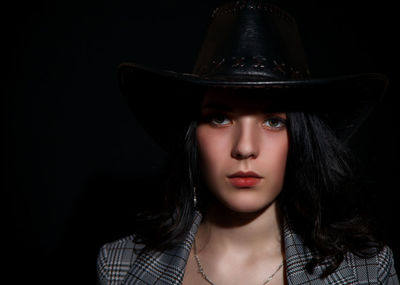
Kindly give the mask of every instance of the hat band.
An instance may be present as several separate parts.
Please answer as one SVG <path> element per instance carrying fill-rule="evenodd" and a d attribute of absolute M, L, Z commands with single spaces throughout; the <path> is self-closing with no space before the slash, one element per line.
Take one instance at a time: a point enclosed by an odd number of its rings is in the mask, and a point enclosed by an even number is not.
<path fill-rule="evenodd" d="M 310 79 L 310 73 L 307 68 L 304 73 L 299 70 L 279 59 L 266 57 L 258 55 L 258 56 L 223 57 L 216 59 L 214 59 L 207 63 L 196 67 L 192 72 L 205 78 L 210 77 L 224 77 L 233 75 L 237 76 L 239 75 L 248 76 L 265 77 L 277 80 L 295 80 Z"/>

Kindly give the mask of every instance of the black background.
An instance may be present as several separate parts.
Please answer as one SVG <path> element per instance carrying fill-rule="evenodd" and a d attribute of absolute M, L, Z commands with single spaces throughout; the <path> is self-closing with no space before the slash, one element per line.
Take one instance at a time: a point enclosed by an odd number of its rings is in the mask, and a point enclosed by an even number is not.
<path fill-rule="evenodd" d="M 217 1 L 185 1 L 179 0 L 121 1 L 40 1 L 16 2 L 2 11 L 3 72 L 2 89 L 4 104 L 4 187 L 2 201 L 3 219 L 2 236 L 6 238 L 3 258 L 8 264 L 7 270 L 15 284 L 34 281 L 56 284 L 95 284 L 95 260 L 100 245 L 131 232 L 131 208 L 142 206 L 141 197 L 150 196 L 158 181 L 156 175 L 167 156 L 138 126 L 118 89 L 116 70 L 119 63 L 129 61 L 155 67 L 190 72 L 207 26 L 210 13 Z M 396 98 L 398 92 L 397 49 L 394 45 L 397 34 L 395 5 L 387 0 L 376 2 L 330 1 L 284 1 L 282 5 L 292 14 L 296 15 L 312 74 L 322 76 L 367 72 L 379 72 L 387 74 L 391 82 L 386 97 L 351 143 L 356 154 L 362 162 L 367 193 L 373 197 L 371 209 L 394 251 L 396 259 L 400 256 L 397 207 L 399 201 L 397 179 L 399 154 L 398 141 L 399 122 Z"/>

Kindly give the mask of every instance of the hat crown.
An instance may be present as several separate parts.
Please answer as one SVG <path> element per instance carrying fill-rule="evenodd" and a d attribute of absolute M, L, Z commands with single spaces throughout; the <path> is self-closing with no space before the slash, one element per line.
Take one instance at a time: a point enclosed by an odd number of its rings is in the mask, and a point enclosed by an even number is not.
<path fill-rule="evenodd" d="M 213 12 L 211 22 L 192 73 L 204 78 L 227 79 L 247 78 L 251 81 L 263 79 L 274 81 L 308 79 L 310 75 L 306 59 L 295 20 L 285 11 L 273 4 L 263 1 L 237 1 L 222 5 Z"/>

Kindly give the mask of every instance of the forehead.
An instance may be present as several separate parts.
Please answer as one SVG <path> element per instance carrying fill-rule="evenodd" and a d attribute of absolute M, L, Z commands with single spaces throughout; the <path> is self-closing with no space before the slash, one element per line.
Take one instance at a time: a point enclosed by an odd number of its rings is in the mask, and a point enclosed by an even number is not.
<path fill-rule="evenodd" d="M 266 111 L 275 112 L 284 111 L 283 105 L 277 101 L 273 96 L 266 91 L 263 91 L 251 89 L 244 89 L 218 88 L 213 88 L 206 91 L 202 100 L 201 108 L 203 109 L 207 108 L 220 109 L 228 109 L 232 111 L 255 111 L 268 112 Z"/>

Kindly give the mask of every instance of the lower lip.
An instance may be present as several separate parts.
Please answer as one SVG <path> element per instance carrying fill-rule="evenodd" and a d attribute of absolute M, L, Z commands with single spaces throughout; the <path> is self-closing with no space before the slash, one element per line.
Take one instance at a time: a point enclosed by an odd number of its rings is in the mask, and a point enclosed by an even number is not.
<path fill-rule="evenodd" d="M 229 178 L 230 183 L 237 187 L 252 187 L 259 183 L 261 179 L 262 178 L 250 177 L 232 177 L 234 178 Z"/>

